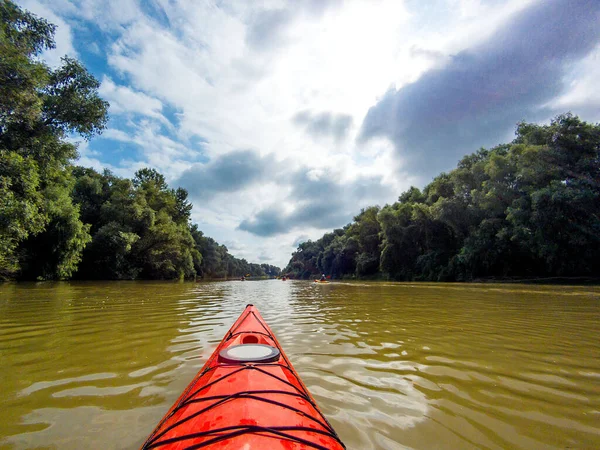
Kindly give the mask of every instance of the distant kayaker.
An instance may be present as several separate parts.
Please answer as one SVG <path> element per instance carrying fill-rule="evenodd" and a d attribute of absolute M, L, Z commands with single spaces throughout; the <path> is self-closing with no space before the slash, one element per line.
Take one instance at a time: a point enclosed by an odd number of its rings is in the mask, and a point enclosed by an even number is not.
<path fill-rule="evenodd" d="M 326 281 L 326 277 L 325 274 L 322 274 L 320 281 Z"/>

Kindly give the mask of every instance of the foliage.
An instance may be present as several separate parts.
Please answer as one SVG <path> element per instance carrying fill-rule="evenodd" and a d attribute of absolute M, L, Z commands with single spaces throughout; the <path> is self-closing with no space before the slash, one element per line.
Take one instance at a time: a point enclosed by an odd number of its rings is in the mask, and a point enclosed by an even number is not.
<path fill-rule="evenodd" d="M 81 64 L 72 59 L 64 58 L 61 66 L 53 70 L 36 58 L 41 51 L 54 47 L 54 26 L 44 20 L 22 10 L 10 1 L 2 0 L 0 4 L 0 108 L 0 195 L 0 277 L 7 278 L 18 275 L 28 278 L 56 279 L 67 278 L 74 272 L 81 257 L 81 252 L 90 239 L 88 226 L 80 221 L 78 208 L 72 202 L 70 195 L 73 182 L 70 162 L 76 155 L 76 147 L 65 140 L 66 133 L 78 133 L 88 138 L 102 130 L 106 124 L 108 104 L 97 96 L 98 82 Z"/>
<path fill-rule="evenodd" d="M 202 260 L 195 267 L 199 276 L 214 278 L 241 277 L 243 276 L 258 277 L 277 277 L 281 272 L 281 268 L 266 264 L 249 263 L 244 259 L 238 259 L 229 254 L 226 246 L 218 244 L 214 239 L 204 236 L 195 223 L 191 228 L 192 235 L 195 242 L 196 248 L 202 256 Z"/>
<path fill-rule="evenodd" d="M 320 240 L 301 243 L 284 271 L 294 276 L 307 278 L 322 272 L 338 277 L 379 276 L 403 280 L 468 280 L 480 277 L 595 276 L 600 272 L 600 126 L 589 124 L 569 114 L 557 116 L 549 125 L 518 123 L 515 141 L 488 150 L 483 149 L 464 157 L 452 172 L 440 174 L 421 190 L 413 186 L 399 196 L 398 202 L 379 209 L 375 207 L 367 208 L 333 238 L 327 233 Z"/>
<path fill-rule="evenodd" d="M 249 263 L 243 259 L 238 259 L 229 254 L 227 248 L 209 237 L 205 237 L 195 224 L 190 223 L 192 205 L 187 199 L 187 190 L 180 188 L 171 190 L 162 174 L 153 169 L 145 168 L 137 171 L 133 180 L 116 177 L 109 171 L 100 174 L 89 168 L 76 167 L 74 171 L 76 182 L 73 189 L 73 197 L 80 208 L 82 221 L 90 223 L 93 237 L 90 245 L 85 249 L 81 266 L 75 277 L 86 279 L 178 279 L 200 277 L 215 278 L 238 277 L 245 275 L 258 276 L 277 275 L 280 271 L 278 267 Z"/>

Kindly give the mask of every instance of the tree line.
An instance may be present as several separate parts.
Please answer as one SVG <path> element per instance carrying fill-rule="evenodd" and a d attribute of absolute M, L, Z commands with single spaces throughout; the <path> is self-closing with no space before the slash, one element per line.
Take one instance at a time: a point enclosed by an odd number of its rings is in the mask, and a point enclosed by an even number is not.
<path fill-rule="evenodd" d="M 374 206 L 362 210 L 349 225 L 326 234 L 318 240 L 304 242 L 298 246 L 284 272 L 299 278 L 309 278 L 318 273 L 330 274 L 333 278 L 352 277 L 379 277 L 398 280 L 458 281 L 485 278 L 513 278 L 600 276 L 600 125 L 587 123 L 570 114 L 562 114 L 545 125 L 529 123 L 518 124 L 513 142 L 464 156 L 453 171 L 440 174 L 421 190 L 414 186 L 400 195 L 396 203 L 382 207 Z"/>
<path fill-rule="evenodd" d="M 77 147 L 66 138 L 77 134 L 88 140 L 106 127 L 109 104 L 98 96 L 99 82 L 75 59 L 63 58 L 60 67 L 51 70 L 39 57 L 44 50 L 54 48 L 55 26 L 6 0 L 0 1 L 0 279 L 176 279 L 201 277 L 277 276 L 280 268 L 266 264 L 255 264 L 233 257 L 224 246 L 205 236 L 190 220 L 192 205 L 185 190 L 169 188 L 163 175 L 152 169 L 139 169 L 133 179 L 120 178 L 107 171 L 99 173 L 92 169 L 74 166 L 72 162 L 77 156 Z"/>
<path fill-rule="evenodd" d="M 76 167 L 72 171 L 75 179 L 72 198 L 79 209 L 81 222 L 91 225 L 89 231 L 91 239 L 82 252 L 82 260 L 73 277 L 85 279 L 166 279 L 204 277 L 217 278 L 249 276 L 260 277 L 280 275 L 280 268 L 271 265 L 250 263 L 232 256 L 225 246 L 206 236 L 189 220 L 193 205 L 187 200 L 188 192 L 183 188 L 171 189 L 166 182 L 164 176 L 155 170 L 146 168 L 137 171 L 133 179 L 115 177 L 108 169 L 101 174 L 90 168 Z"/>

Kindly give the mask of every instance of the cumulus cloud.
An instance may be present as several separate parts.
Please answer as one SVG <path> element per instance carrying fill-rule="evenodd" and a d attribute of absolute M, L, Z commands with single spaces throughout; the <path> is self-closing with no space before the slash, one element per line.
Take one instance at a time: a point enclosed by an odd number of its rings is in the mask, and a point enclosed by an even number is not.
<path fill-rule="evenodd" d="M 362 142 L 380 135 L 391 139 L 411 170 L 431 175 L 453 167 L 461 156 L 474 151 L 482 145 L 490 146 L 504 141 L 517 122 L 525 118 L 529 120 L 547 116 L 539 107 L 561 92 L 563 76 L 568 65 L 589 53 L 600 40 L 600 2 L 566 2 L 554 0 L 536 3 L 509 21 L 485 42 L 457 54 L 443 67 L 428 71 L 415 82 L 399 89 L 391 88 L 377 104 L 370 109 L 362 125 L 361 136 Z"/>
<path fill-rule="evenodd" d="M 323 230 L 342 226 L 349 222 L 358 211 L 362 207 L 376 203 L 382 199 L 389 199 L 392 194 L 390 188 L 382 183 L 381 177 L 375 176 L 359 176 L 351 180 L 341 180 L 336 173 L 330 170 L 321 171 L 307 168 L 296 171 L 287 178 L 292 187 L 288 200 L 293 200 L 294 208 L 290 211 L 278 205 L 272 205 L 263 209 L 251 217 L 244 220 L 239 224 L 239 229 L 263 237 L 278 235 L 295 230 L 309 227 Z M 284 206 L 289 202 L 285 201 Z"/>
<path fill-rule="evenodd" d="M 587 57 L 575 65 L 565 78 L 565 91 L 558 97 L 552 100 L 545 106 L 555 112 L 571 111 L 576 114 L 579 114 L 591 121 L 600 121 L 600 91 L 597 87 L 597 83 L 600 78 L 600 46 L 597 46 L 595 50 Z"/>
<path fill-rule="evenodd" d="M 258 260 L 262 262 L 266 262 L 271 261 L 273 260 L 273 256 L 265 250 L 262 250 L 258 256 Z"/>
<path fill-rule="evenodd" d="M 433 50 L 420 47 L 416 45 L 410 46 L 409 52 L 410 56 L 416 58 L 422 58 L 430 60 L 434 62 L 441 62 L 446 60 L 447 56 L 446 54 L 438 50 Z"/>
<path fill-rule="evenodd" d="M 106 30 L 113 31 L 118 30 L 123 26 L 128 24 L 139 18 L 140 13 L 138 0 L 51 0 L 55 7 L 60 9 L 63 14 L 71 17 L 82 18 L 90 21 L 94 21 L 97 25 Z"/>
<path fill-rule="evenodd" d="M 319 229 L 326 229 L 339 226 L 351 219 L 352 213 L 348 211 L 336 204 L 331 205 L 327 200 L 317 200 L 299 203 L 290 215 L 275 206 L 261 211 L 251 218 L 243 220 L 239 226 L 240 230 L 246 231 L 258 236 L 267 237 L 286 233 L 292 230 L 307 226 Z"/>
<path fill-rule="evenodd" d="M 192 198 L 206 200 L 219 193 L 232 193 L 248 187 L 264 178 L 269 161 L 262 158 L 257 152 L 250 150 L 239 150 L 219 156 L 207 163 L 199 163 L 184 171 L 175 183 L 187 189 Z"/>
<path fill-rule="evenodd" d="M 246 41 L 248 45 L 256 49 L 262 49 L 271 48 L 277 45 L 282 38 L 287 26 L 293 19 L 293 15 L 290 10 L 280 9 L 261 11 L 258 15 L 257 13 L 247 29 L 246 36 Z"/>
<path fill-rule="evenodd" d="M 145 119 L 133 122 L 127 121 L 126 130 L 111 128 L 105 130 L 98 140 L 103 143 L 104 149 L 110 149 L 114 152 L 114 143 L 133 144 L 115 152 L 123 158 L 118 163 L 122 170 L 117 169 L 113 171 L 121 176 L 131 177 L 136 170 L 145 167 L 152 167 L 157 169 L 166 176 L 167 180 L 172 180 L 191 166 L 190 160 L 198 160 L 198 154 L 195 146 L 186 144 L 162 134 L 163 128 L 157 124 L 157 121 Z M 125 124 L 119 123 L 120 127 Z"/>
<path fill-rule="evenodd" d="M 347 134 L 352 124 L 353 120 L 352 116 L 344 114 L 334 114 L 329 112 L 313 113 L 307 109 L 294 115 L 293 122 L 297 125 L 305 129 L 307 133 L 315 137 L 328 136 L 332 136 L 337 140 L 343 139 Z"/>
<path fill-rule="evenodd" d="M 253 12 L 250 16 L 246 33 L 246 42 L 252 49 L 263 50 L 272 49 L 280 46 L 288 40 L 287 32 L 293 22 L 303 15 L 313 18 L 317 18 L 329 9 L 341 5 L 342 0 L 299 0 L 281 4 L 278 7 L 259 9 Z"/>
<path fill-rule="evenodd" d="M 126 86 L 120 86 L 114 83 L 110 77 L 104 75 L 99 91 L 100 95 L 105 99 L 110 102 L 112 114 L 135 113 L 154 118 L 159 120 L 164 123 L 169 123 L 161 113 L 163 105 L 161 101 L 142 92 L 136 91 Z"/>

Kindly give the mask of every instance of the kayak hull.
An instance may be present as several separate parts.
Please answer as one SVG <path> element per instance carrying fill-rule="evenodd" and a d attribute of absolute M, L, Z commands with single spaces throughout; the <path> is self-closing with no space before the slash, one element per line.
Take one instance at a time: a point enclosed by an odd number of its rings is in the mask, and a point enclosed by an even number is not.
<path fill-rule="evenodd" d="M 196 448 L 219 449 L 345 449 L 336 433 L 319 410 L 314 400 L 300 379 L 271 330 L 253 305 L 248 305 L 201 370 L 161 421 L 141 449 L 192 449 Z M 233 358 L 262 358 L 262 360 L 240 361 L 229 359 L 228 354 Z M 260 356 L 245 354 L 259 351 Z"/>

